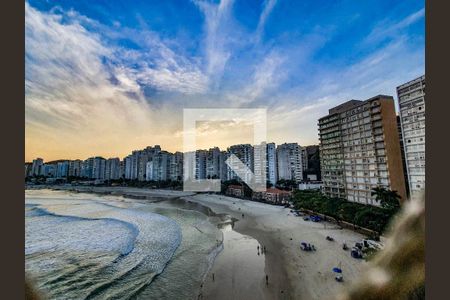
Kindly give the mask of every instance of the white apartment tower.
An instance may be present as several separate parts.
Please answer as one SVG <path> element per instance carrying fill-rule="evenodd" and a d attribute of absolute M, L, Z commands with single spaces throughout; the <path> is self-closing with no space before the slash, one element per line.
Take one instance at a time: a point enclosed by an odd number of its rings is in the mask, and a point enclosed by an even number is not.
<path fill-rule="evenodd" d="M 284 179 L 285 180 L 293 180 L 299 182 L 303 180 L 302 154 L 302 148 L 296 143 L 285 143 L 278 146 L 276 151 L 278 170 L 278 180 Z"/>
<path fill-rule="evenodd" d="M 410 192 L 412 196 L 425 188 L 425 75 L 424 75 L 397 87 L 397 91 L 399 106 L 399 112 L 402 134 L 406 168 Z"/>

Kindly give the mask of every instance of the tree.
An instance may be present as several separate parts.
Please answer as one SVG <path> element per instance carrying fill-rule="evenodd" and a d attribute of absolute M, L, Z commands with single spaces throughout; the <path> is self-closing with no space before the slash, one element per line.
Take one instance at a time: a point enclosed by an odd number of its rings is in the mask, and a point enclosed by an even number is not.
<path fill-rule="evenodd" d="M 399 201 L 401 197 L 398 195 L 397 191 L 388 190 L 382 187 L 377 187 L 372 189 L 372 191 L 371 195 L 375 197 L 376 201 L 380 203 L 381 207 L 393 212 L 399 211 L 400 207 L 400 203 Z"/>

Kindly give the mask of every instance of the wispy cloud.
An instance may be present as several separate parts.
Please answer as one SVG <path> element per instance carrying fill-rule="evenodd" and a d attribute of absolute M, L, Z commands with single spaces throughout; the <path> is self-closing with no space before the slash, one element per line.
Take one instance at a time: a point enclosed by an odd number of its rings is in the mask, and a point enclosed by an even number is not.
<path fill-rule="evenodd" d="M 261 39 L 267 19 L 274 8 L 277 2 L 277 0 L 268 0 L 264 1 L 264 7 L 262 12 L 259 18 L 258 24 L 256 30 L 256 34 L 255 38 L 257 43 L 259 43 Z"/>
<path fill-rule="evenodd" d="M 231 51 L 229 48 L 229 37 L 227 36 L 228 30 L 227 26 L 230 26 L 230 18 L 231 10 L 234 0 L 221 0 L 218 4 L 208 3 L 210 2 L 196 0 L 194 2 L 200 9 L 203 13 L 205 18 L 205 36 L 206 72 L 207 75 L 214 80 L 220 79 L 224 71 L 227 62 L 231 55 Z"/>
<path fill-rule="evenodd" d="M 276 88 L 285 75 L 280 68 L 284 60 L 276 51 L 273 51 L 264 57 L 262 62 L 256 66 L 251 79 L 248 84 L 241 89 L 230 93 L 227 98 L 233 103 L 233 105 L 239 106 L 252 104 L 254 101 L 261 97 L 267 97 L 268 92 L 272 89 Z"/>
<path fill-rule="evenodd" d="M 371 43 L 378 42 L 384 40 L 388 38 L 392 38 L 398 36 L 401 32 L 402 29 L 404 29 L 420 20 L 425 17 L 425 9 L 423 8 L 417 11 L 394 23 L 388 20 L 384 20 L 378 23 L 367 37 L 364 42 L 367 43 Z"/>

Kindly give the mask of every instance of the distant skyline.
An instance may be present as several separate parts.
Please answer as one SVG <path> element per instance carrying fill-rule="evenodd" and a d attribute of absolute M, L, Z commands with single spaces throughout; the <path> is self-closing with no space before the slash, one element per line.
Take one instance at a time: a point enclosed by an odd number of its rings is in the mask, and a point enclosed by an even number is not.
<path fill-rule="evenodd" d="M 296 1 L 271 0 L 259 1 L 106 1 L 33 1 L 25 1 L 25 161 L 40 157 L 46 160 L 85 158 L 92 156 L 124 157 L 134 150 L 157 144 L 167 151 L 182 151 L 182 126 L 183 108 L 268 108 L 267 140 L 277 143 L 296 142 L 304 146 L 318 143 L 317 120 L 327 114 L 329 108 L 351 99 L 363 100 L 379 94 L 396 96 L 395 87 L 425 73 L 425 1 Z M 223 149 L 232 144 L 252 143 L 252 129 L 236 122 L 198 124 L 198 148 L 217 146 Z"/>

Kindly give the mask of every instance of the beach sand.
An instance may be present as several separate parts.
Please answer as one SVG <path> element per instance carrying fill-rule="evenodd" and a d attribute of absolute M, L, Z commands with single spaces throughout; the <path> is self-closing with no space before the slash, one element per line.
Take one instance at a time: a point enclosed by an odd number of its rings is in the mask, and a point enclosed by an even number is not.
<path fill-rule="evenodd" d="M 170 198 L 179 197 L 187 201 L 195 202 L 211 208 L 215 213 L 229 215 L 237 220 L 233 226 L 223 228 L 224 240 L 224 248 L 217 256 L 212 267 L 206 276 L 199 299 L 333 299 L 363 272 L 366 265 L 365 261 L 352 258 L 349 250 L 345 251 L 341 248 L 344 241 L 350 246 L 365 237 L 361 234 L 345 229 L 339 229 L 336 225 L 326 222 L 315 223 L 293 215 L 288 208 L 213 194 L 198 194 L 186 192 L 166 190 L 151 190 L 121 187 L 58 187 L 58 189 L 129 196 Z M 343 270 L 344 283 L 336 282 L 332 270 L 336 265 Z M 316 246 L 317 251 L 307 252 L 300 250 L 300 244 L 303 240 Z M 266 254 L 257 256 L 257 245 L 266 246 Z M 328 234 L 336 240 L 332 242 L 326 240 Z M 265 278 L 267 273 L 269 281 L 267 286 Z"/>
<path fill-rule="evenodd" d="M 246 252 L 246 245 L 242 252 L 227 249 L 227 238 L 224 242 L 225 246 L 224 252 L 219 254 L 213 267 L 205 282 L 203 295 L 204 299 L 334 299 L 341 290 L 359 276 L 366 265 L 365 261 L 352 258 L 349 251 L 342 250 L 342 244 L 344 240 L 349 246 L 360 240 L 365 236 L 346 229 L 339 229 L 333 224 L 325 222 L 317 223 L 305 221 L 300 217 L 293 216 L 288 208 L 217 195 L 211 195 L 199 194 L 194 196 L 184 197 L 184 199 L 197 202 L 210 207 L 215 213 L 226 213 L 239 220 L 235 224 L 233 230 L 245 236 L 249 236 L 257 240 L 258 244 L 266 246 L 266 254 L 260 257 L 265 259 L 264 274 L 261 273 L 261 259 L 253 259 L 257 256 L 255 247 Z M 332 267 L 340 266 L 343 270 L 344 282 L 340 283 L 335 281 Z M 305 241 L 315 245 L 317 252 L 305 252 L 300 249 L 300 241 Z M 243 283 L 234 286 L 229 284 L 229 278 L 241 279 Z M 265 286 L 265 274 L 269 275 L 269 285 Z M 228 282 L 218 282 L 218 276 L 225 278 Z M 332 242 L 326 240 L 328 234 L 336 240 Z M 211 281 L 211 272 L 215 273 L 216 281 Z M 251 286 L 251 288 L 241 288 L 241 286 Z"/>

